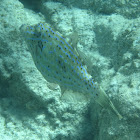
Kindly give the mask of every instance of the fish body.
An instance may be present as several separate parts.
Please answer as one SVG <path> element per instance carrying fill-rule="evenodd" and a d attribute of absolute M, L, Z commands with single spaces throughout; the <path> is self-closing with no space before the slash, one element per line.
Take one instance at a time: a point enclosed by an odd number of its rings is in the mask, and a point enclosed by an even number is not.
<path fill-rule="evenodd" d="M 69 89 L 80 92 L 88 93 L 101 105 L 111 109 L 121 118 L 121 116 L 115 108 L 114 106 L 100 86 L 93 80 L 92 76 L 88 73 L 86 68 L 82 61 L 77 52 L 59 33 L 54 31 L 47 23 L 41 23 L 34 25 L 30 26 L 26 25 L 22 25 L 21 30 L 22 33 L 27 43 L 30 52 L 37 68 L 41 73 L 45 79 L 49 82 L 58 84 L 61 88 Z"/>

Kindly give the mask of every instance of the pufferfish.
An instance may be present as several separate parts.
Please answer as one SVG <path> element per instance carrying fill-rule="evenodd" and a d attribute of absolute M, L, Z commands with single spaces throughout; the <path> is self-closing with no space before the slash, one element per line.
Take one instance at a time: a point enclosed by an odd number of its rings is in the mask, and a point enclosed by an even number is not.
<path fill-rule="evenodd" d="M 75 48 L 74 48 L 57 32 L 46 23 L 39 23 L 31 26 L 29 25 L 22 25 L 20 28 L 22 34 L 25 39 L 30 52 L 32 56 L 34 62 L 37 68 L 46 80 L 49 82 L 58 84 L 61 88 L 63 91 L 63 89 L 67 89 L 84 93 L 86 93 L 92 96 L 95 100 L 97 102 L 103 107 L 110 109 L 121 119 L 122 117 L 114 106 L 113 104 L 99 84 L 93 80 L 92 76 L 88 73 L 87 68 L 83 62 Z"/>

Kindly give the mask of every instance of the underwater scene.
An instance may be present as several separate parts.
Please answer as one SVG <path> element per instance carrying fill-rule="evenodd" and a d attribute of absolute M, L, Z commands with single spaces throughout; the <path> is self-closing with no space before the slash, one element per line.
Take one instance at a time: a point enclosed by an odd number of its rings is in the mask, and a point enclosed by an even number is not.
<path fill-rule="evenodd" d="M 140 0 L 0 0 L 0 140 L 140 140 Z"/>

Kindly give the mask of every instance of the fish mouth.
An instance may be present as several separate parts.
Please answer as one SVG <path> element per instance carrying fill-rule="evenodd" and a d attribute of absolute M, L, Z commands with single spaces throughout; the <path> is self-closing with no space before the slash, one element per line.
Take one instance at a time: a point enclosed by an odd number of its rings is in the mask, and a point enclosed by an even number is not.
<path fill-rule="evenodd" d="M 26 24 L 22 24 L 19 29 L 21 32 L 25 31 L 25 30 L 27 26 Z"/>
<path fill-rule="evenodd" d="M 19 29 L 21 33 L 23 38 L 26 38 L 26 32 L 28 25 L 24 24 L 22 24 Z"/>

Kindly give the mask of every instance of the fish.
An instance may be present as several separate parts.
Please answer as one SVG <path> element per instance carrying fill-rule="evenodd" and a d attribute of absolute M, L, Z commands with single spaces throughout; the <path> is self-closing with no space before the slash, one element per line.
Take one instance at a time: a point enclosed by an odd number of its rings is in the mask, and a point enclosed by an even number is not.
<path fill-rule="evenodd" d="M 86 93 L 93 97 L 93 99 L 103 107 L 104 107 L 113 111 L 119 118 L 120 119 L 122 119 L 122 117 L 115 107 L 112 102 L 107 95 L 100 85 L 96 82 L 94 80 L 90 74 L 89 73 L 87 67 L 81 57 L 81 56 L 75 48 L 77 48 L 71 45 L 68 42 L 60 33 L 56 31 L 47 23 L 41 23 L 30 25 L 23 24 L 20 28 L 21 33 L 23 37 L 27 44 L 29 50 L 33 59 L 35 65 L 39 71 L 48 82 L 57 84 L 61 87 L 61 91 L 65 91 L 66 89 L 75 91 L 77 92 Z"/>

